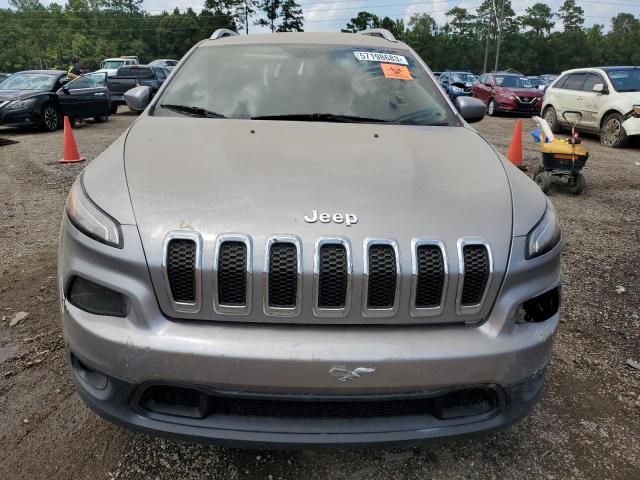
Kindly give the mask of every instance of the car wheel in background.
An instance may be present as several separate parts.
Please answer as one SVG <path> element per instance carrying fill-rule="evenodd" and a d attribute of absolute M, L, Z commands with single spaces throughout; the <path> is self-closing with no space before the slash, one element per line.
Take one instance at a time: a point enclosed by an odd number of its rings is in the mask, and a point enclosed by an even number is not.
<path fill-rule="evenodd" d="M 534 178 L 534 180 L 538 185 L 541 189 L 543 193 L 548 194 L 551 188 L 552 182 L 552 175 L 548 172 L 542 172 L 537 174 Z"/>
<path fill-rule="evenodd" d="M 549 106 L 545 111 L 543 117 L 548 123 L 551 130 L 553 134 L 558 134 L 562 132 L 562 128 L 559 124 L 557 114 L 553 106 Z"/>
<path fill-rule="evenodd" d="M 569 179 L 569 184 L 568 188 L 569 192 L 575 195 L 581 194 L 584 190 L 586 186 L 586 181 L 582 173 L 578 173 Z"/>
<path fill-rule="evenodd" d="M 97 123 L 104 123 L 108 121 L 109 119 L 109 115 L 99 115 L 101 116 L 96 116 L 94 117 L 94 121 Z"/>
<path fill-rule="evenodd" d="M 48 103 L 44 105 L 42 112 L 41 119 L 40 128 L 45 131 L 51 132 L 56 131 L 60 127 L 61 123 L 61 119 L 60 114 L 57 109 L 53 104 Z"/>
<path fill-rule="evenodd" d="M 497 113 L 496 107 L 494 99 L 490 99 L 490 100 L 487 107 L 487 112 L 489 116 L 495 116 Z"/>
<path fill-rule="evenodd" d="M 627 146 L 630 141 L 622 124 L 624 120 L 622 116 L 618 113 L 612 113 L 605 118 L 600 131 L 600 139 L 602 145 L 613 148 L 623 148 Z"/>
<path fill-rule="evenodd" d="M 118 105 L 116 104 L 112 104 L 110 111 L 110 114 L 116 114 L 118 110 Z"/>

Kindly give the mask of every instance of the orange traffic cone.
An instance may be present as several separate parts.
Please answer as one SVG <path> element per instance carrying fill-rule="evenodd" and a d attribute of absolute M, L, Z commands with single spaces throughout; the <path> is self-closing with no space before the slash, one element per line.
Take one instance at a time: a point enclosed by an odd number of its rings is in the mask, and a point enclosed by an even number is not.
<path fill-rule="evenodd" d="M 523 166 L 522 131 L 522 122 L 519 118 L 516 122 L 512 139 L 509 149 L 507 153 L 507 157 L 514 165 L 522 170 L 527 170 L 527 168 Z"/>
<path fill-rule="evenodd" d="M 69 118 L 68 116 L 64 116 L 64 130 L 63 153 L 63 158 L 59 160 L 59 163 L 75 163 L 85 161 L 85 157 L 80 157 L 80 156 L 72 130 Z"/>

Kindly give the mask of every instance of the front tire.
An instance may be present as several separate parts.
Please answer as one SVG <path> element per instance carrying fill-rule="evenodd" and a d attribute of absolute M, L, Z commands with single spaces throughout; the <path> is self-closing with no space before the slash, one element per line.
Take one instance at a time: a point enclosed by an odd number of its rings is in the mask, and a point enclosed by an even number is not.
<path fill-rule="evenodd" d="M 605 118 L 600 131 L 600 139 L 602 145 L 612 148 L 625 148 L 629 143 L 629 139 L 623 126 L 624 118 L 618 113 L 612 113 Z"/>
<path fill-rule="evenodd" d="M 487 111 L 488 115 L 492 117 L 496 116 L 497 112 L 495 101 L 494 99 L 490 99 L 490 100 L 487 107 Z"/>
<path fill-rule="evenodd" d="M 534 178 L 534 180 L 538 185 L 544 194 L 548 194 L 551 188 L 552 184 L 552 175 L 548 172 L 542 172 L 537 174 Z"/>
<path fill-rule="evenodd" d="M 109 115 L 100 115 L 94 117 L 94 121 L 97 123 L 104 123 L 108 121 L 109 119 Z"/>
<path fill-rule="evenodd" d="M 559 123 L 556 111 L 555 111 L 554 107 L 550 106 L 545 110 L 543 118 L 547 121 L 551 130 L 553 134 L 559 134 L 563 131 Z"/>
<path fill-rule="evenodd" d="M 48 103 L 44 105 L 42 112 L 40 127 L 43 131 L 50 132 L 56 131 L 60 128 L 61 122 L 61 117 L 59 111 L 52 103 Z"/>
<path fill-rule="evenodd" d="M 110 114 L 113 115 L 117 113 L 119 105 L 115 104 L 112 104 L 110 110 Z"/>

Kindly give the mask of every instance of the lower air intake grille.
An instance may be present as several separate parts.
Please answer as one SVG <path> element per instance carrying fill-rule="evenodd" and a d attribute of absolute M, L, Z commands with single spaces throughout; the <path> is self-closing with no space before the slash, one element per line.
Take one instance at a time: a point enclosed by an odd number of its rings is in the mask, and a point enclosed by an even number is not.
<path fill-rule="evenodd" d="M 397 262 L 394 248 L 389 245 L 373 245 L 369 247 L 368 256 L 369 269 L 368 278 L 367 307 L 373 309 L 390 309 L 394 307 L 395 303 L 397 276 Z"/>
<path fill-rule="evenodd" d="M 344 308 L 346 304 L 348 274 L 347 253 L 344 245 L 336 244 L 325 244 L 320 248 L 319 271 L 319 281 L 318 304 L 319 308 L 330 308 L 337 309 Z"/>
<path fill-rule="evenodd" d="M 466 245 L 463 250 L 464 260 L 464 281 L 461 299 L 462 306 L 476 305 L 481 303 L 487 284 L 489 276 L 489 261 L 487 248 L 482 245 Z"/>
<path fill-rule="evenodd" d="M 167 274 L 171 292 L 174 301 L 181 303 L 196 303 L 196 242 L 188 239 L 174 239 L 169 242 L 167 253 Z"/>
<path fill-rule="evenodd" d="M 247 287 L 247 247 L 245 243 L 238 241 L 227 241 L 222 243 L 219 250 L 218 267 L 218 300 L 220 305 L 239 306 L 246 305 Z"/>
<path fill-rule="evenodd" d="M 297 258 L 298 252 L 295 244 L 284 242 L 276 242 L 272 244 L 269 254 L 268 293 L 268 303 L 271 308 L 292 308 L 296 307 L 297 299 L 297 284 L 298 280 L 297 263 Z"/>
<path fill-rule="evenodd" d="M 417 248 L 417 281 L 415 306 L 418 308 L 432 308 L 440 306 L 442 299 L 443 288 L 445 279 L 444 265 L 442 251 L 438 246 L 432 245 L 422 245 Z"/>

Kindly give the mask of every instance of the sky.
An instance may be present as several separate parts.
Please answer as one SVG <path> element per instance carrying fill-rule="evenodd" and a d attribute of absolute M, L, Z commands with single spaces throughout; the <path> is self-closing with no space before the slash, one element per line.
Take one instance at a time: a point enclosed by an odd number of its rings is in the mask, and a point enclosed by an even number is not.
<path fill-rule="evenodd" d="M 401 18 L 407 21 L 413 13 L 429 13 L 441 26 L 446 20 L 445 12 L 456 6 L 471 10 L 481 4 L 483 0 L 465 0 L 461 1 L 447 0 L 340 0 L 326 1 L 298 0 L 304 11 L 306 31 L 338 31 L 361 10 L 367 10 L 381 17 L 388 16 L 394 19 Z M 620 12 L 628 12 L 640 17 L 640 0 L 575 0 L 585 11 L 585 23 L 587 27 L 597 23 L 603 24 L 608 28 L 611 18 Z M 153 13 L 158 13 L 164 10 L 170 11 L 177 7 L 182 10 L 191 7 L 198 12 L 205 0 L 145 0 L 143 4 L 145 9 Z M 540 0 L 511 0 L 517 15 L 523 14 L 525 9 Z M 545 2 L 551 7 L 556 12 L 564 0 L 550 0 Z M 8 8 L 8 0 L 0 0 L 0 8 Z M 259 27 L 251 26 L 250 32 L 265 31 Z M 45 5 L 52 0 L 41 0 Z M 56 0 L 61 4 L 65 0 Z"/>

